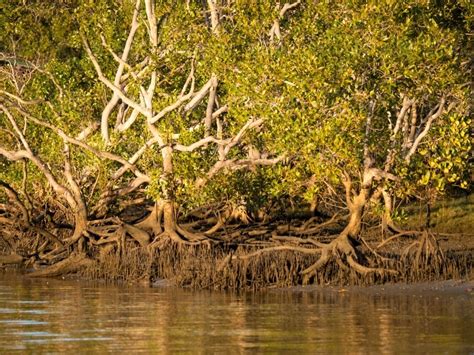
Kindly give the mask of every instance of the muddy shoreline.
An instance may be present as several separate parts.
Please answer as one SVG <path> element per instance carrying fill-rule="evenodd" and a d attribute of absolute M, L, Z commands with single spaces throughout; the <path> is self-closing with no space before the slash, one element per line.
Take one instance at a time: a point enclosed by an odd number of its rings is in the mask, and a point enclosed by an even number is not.
<path fill-rule="evenodd" d="M 76 269 L 74 263 L 57 274 L 42 275 L 37 271 L 50 270 L 47 266 L 40 268 L 22 268 L 18 265 L 3 265 L 0 269 L 19 270 L 27 276 L 48 276 L 71 279 L 96 280 L 121 284 L 131 284 L 146 287 L 176 286 L 199 289 L 232 290 L 287 289 L 298 291 L 318 290 L 322 289 L 329 292 L 402 292 L 405 288 L 411 292 L 440 290 L 445 291 L 455 289 L 464 292 L 471 288 L 474 281 L 473 259 L 474 237 L 466 235 L 432 235 L 436 244 L 437 249 L 430 252 L 420 236 L 410 236 L 397 239 L 379 249 L 376 248 L 384 241 L 376 231 L 362 235 L 363 244 L 356 246 L 364 258 L 360 263 L 369 267 L 383 270 L 396 269 L 396 274 L 380 272 L 362 275 L 352 270 L 343 268 L 337 259 L 330 262 L 309 281 L 303 279 L 301 274 L 304 269 L 318 260 L 319 255 L 306 255 L 293 250 L 271 250 L 265 253 L 258 254 L 259 250 L 279 247 L 284 244 L 279 238 L 276 242 L 269 233 L 258 235 L 256 226 L 250 226 L 241 230 L 239 238 L 233 238 L 215 245 L 184 246 L 171 243 L 151 254 L 142 248 L 126 248 L 119 254 L 112 250 L 107 254 L 99 255 L 94 262 L 90 261 L 81 268 Z M 405 252 L 410 248 L 414 251 L 410 254 Z M 321 240 L 330 238 L 322 234 Z M 245 256 L 256 254 L 249 258 Z M 255 244 L 249 243 L 252 239 Z"/>
<path fill-rule="evenodd" d="M 309 278 L 304 278 L 304 271 L 318 263 L 322 258 L 322 251 L 338 239 L 346 224 L 345 218 L 296 216 L 288 219 L 275 219 L 266 223 L 228 224 L 210 236 L 212 242 L 189 245 L 164 239 L 158 248 L 151 249 L 138 243 L 132 238 L 124 238 L 104 246 L 91 243 L 81 252 L 75 248 L 64 251 L 60 259 L 49 259 L 34 251 L 40 247 L 40 236 L 32 246 L 32 235 L 17 230 L 18 243 L 14 254 L 7 248 L 0 251 L 0 270 L 20 270 L 29 276 L 42 277 L 74 278 L 143 286 L 172 285 L 186 288 L 228 290 L 257 290 L 261 289 L 326 287 L 344 290 L 354 287 L 381 290 L 380 287 L 399 288 L 406 284 L 427 282 L 434 287 L 445 280 L 463 280 L 468 283 L 474 281 L 474 240 L 472 214 L 474 201 L 463 199 L 444 202 L 433 212 L 431 228 L 427 229 L 420 228 L 423 224 L 421 219 L 413 218 L 403 225 L 404 234 L 389 233 L 374 221 L 367 223 L 356 240 L 351 240 L 349 254 L 345 254 L 340 247 L 326 263 Z M 350 256 L 357 256 L 355 266 L 363 266 L 358 269 L 351 266 Z M 209 226 L 202 224 L 199 228 L 206 230 Z M 411 215 L 416 217 L 417 213 L 412 211 Z"/>

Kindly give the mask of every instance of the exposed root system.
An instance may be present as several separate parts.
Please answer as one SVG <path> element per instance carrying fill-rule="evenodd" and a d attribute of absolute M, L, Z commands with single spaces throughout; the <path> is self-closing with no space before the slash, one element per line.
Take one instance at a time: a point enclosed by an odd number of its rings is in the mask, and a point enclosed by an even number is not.
<path fill-rule="evenodd" d="M 465 277 L 472 268 L 473 262 L 471 253 L 441 248 L 436 235 L 428 231 L 414 232 L 405 235 L 397 234 L 382 241 L 379 235 L 361 232 L 358 236 L 349 236 L 348 229 L 338 223 L 348 218 L 335 216 L 317 225 L 318 217 L 298 226 L 275 222 L 240 226 L 223 223 L 224 219 L 208 219 L 206 223 L 187 223 L 187 230 L 171 219 L 171 224 L 165 217 L 165 206 L 155 206 L 145 219 L 125 222 L 117 217 L 89 221 L 80 239 L 73 245 L 65 243 L 61 234 L 48 232 L 42 227 L 29 228 L 6 235 L 0 242 L 4 255 L 0 256 L 0 266 L 24 265 L 37 269 L 29 274 L 33 277 L 52 277 L 66 275 L 80 275 L 87 278 L 136 283 L 148 285 L 162 278 L 184 287 L 221 289 L 256 289 L 268 287 L 281 287 L 305 284 L 350 284 L 367 285 L 386 282 L 434 280 Z M 25 243 L 26 237 L 34 242 Z M 72 231 L 68 228 L 62 231 Z"/>

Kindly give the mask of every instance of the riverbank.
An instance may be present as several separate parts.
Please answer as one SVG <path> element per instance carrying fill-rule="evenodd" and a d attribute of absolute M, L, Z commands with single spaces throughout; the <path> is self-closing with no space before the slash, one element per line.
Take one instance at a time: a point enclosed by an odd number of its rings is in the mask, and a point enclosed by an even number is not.
<path fill-rule="evenodd" d="M 420 229 L 415 226 L 425 225 L 423 210 L 408 206 L 405 218 L 400 219 L 403 232 L 388 232 L 378 225 L 365 225 L 358 240 L 348 239 L 349 252 L 345 255 L 342 248 L 333 251 L 333 255 L 308 278 L 304 271 L 319 264 L 325 251 L 337 240 L 347 221 L 344 217 L 318 217 L 296 216 L 291 219 L 241 225 L 227 225 L 212 236 L 211 242 L 192 245 L 165 240 L 156 248 L 141 247 L 132 239 L 120 240 L 105 247 L 92 247 L 80 253 L 73 251 L 69 257 L 57 263 L 31 262 L 19 254 L 1 255 L 0 262 L 6 267 L 10 265 L 22 265 L 29 276 L 37 277 L 69 277 L 148 286 L 162 282 L 182 287 L 206 289 L 255 290 L 263 288 L 290 287 L 305 285 L 342 286 L 367 286 L 398 283 L 437 282 L 444 280 L 474 280 L 474 235 L 469 233 L 474 227 L 473 219 L 474 197 L 466 197 L 442 201 L 431 209 L 431 225 Z"/>
<path fill-rule="evenodd" d="M 319 260 L 319 254 L 300 253 L 298 248 L 308 248 L 306 240 L 314 240 L 314 237 L 288 236 L 276 238 L 273 232 L 255 235 L 258 229 L 261 233 L 263 226 L 240 227 L 238 238 L 234 235 L 227 240 L 215 245 L 186 246 L 169 243 L 151 254 L 141 249 L 128 250 L 121 255 L 114 253 L 102 255 L 98 262 L 82 269 L 79 276 L 88 279 L 99 279 L 139 284 L 146 286 L 162 282 L 182 287 L 209 289 L 254 290 L 265 288 L 288 287 L 301 285 L 344 286 L 367 286 L 391 283 L 412 283 L 425 281 L 436 282 L 449 279 L 460 280 L 474 280 L 473 264 L 474 237 L 467 235 L 456 234 L 450 235 L 444 234 L 440 235 L 427 232 L 400 237 L 389 241 L 390 237 L 383 239 L 374 231 L 361 237 L 362 243 L 356 247 L 361 256 L 360 264 L 378 271 L 365 274 L 344 267 L 337 258 L 329 262 L 309 280 L 304 280 L 302 272 Z M 316 240 L 329 244 L 331 236 L 322 236 Z M 396 272 L 385 272 L 390 269 Z"/>

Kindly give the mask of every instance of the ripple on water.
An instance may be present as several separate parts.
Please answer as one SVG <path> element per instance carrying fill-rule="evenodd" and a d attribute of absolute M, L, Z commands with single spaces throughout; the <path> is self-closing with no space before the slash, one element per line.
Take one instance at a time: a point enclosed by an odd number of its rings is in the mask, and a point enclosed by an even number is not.
<path fill-rule="evenodd" d="M 49 314 L 50 312 L 43 310 L 34 309 L 28 310 L 17 309 L 5 308 L 0 308 L 0 314 L 34 314 L 38 315 Z"/>
<path fill-rule="evenodd" d="M 23 320 L 11 319 L 7 319 L 5 320 L 0 320 L 1 325 L 2 324 L 21 325 L 45 325 L 49 324 L 49 322 L 33 320 Z"/>
<path fill-rule="evenodd" d="M 13 332 L 9 333 L 9 335 L 13 335 L 31 337 L 60 337 L 64 335 L 56 333 L 52 333 L 45 331 L 15 331 L 17 332 Z"/>
<path fill-rule="evenodd" d="M 9 300 L 6 302 L 10 303 L 23 304 L 48 304 L 49 302 L 50 301 L 36 300 Z"/>

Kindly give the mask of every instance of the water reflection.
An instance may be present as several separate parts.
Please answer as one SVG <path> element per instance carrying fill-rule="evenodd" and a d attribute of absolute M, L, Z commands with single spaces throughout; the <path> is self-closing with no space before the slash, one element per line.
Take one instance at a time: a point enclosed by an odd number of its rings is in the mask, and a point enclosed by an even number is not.
<path fill-rule="evenodd" d="M 288 351 L 314 353 L 340 352 L 351 353 L 406 353 L 412 351 L 462 353 L 474 351 L 474 297 L 470 294 L 430 293 L 426 294 L 376 295 L 331 292 L 277 291 L 254 294 L 239 294 L 188 291 L 170 288 L 150 289 L 145 288 L 109 286 L 69 281 L 31 280 L 18 277 L 9 277 L 0 274 L 0 352 L 12 350 L 43 352 L 69 351 L 94 352 L 132 351 L 137 352 L 191 352 L 220 353 L 226 351 L 284 352 Z"/>

